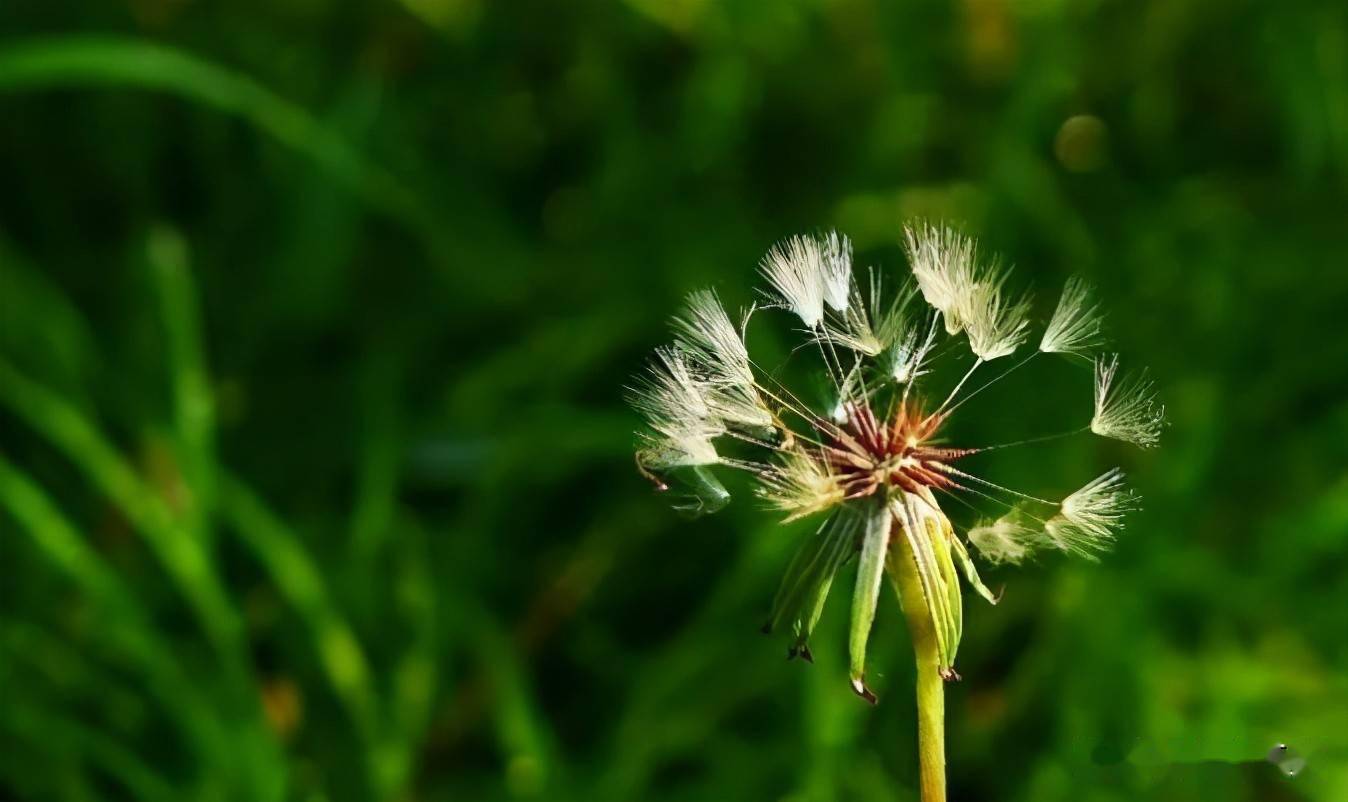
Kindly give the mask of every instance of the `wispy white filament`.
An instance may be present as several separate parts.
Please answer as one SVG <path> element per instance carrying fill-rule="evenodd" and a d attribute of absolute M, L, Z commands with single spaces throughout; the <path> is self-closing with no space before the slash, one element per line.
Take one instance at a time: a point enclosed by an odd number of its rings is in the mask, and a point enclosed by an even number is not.
<path fill-rule="evenodd" d="M 691 294 L 684 316 L 675 319 L 676 339 L 678 346 L 696 368 L 706 386 L 704 396 L 713 413 L 725 422 L 751 427 L 771 427 L 775 421 L 763 401 L 756 384 L 741 330 L 734 325 L 714 292 L 706 290 Z"/>
<path fill-rule="evenodd" d="M 926 302 L 941 313 L 948 333 L 956 335 L 963 327 L 959 307 L 973 281 L 975 252 L 973 240 L 948 227 L 938 227 L 923 223 L 916 226 L 904 226 L 904 246 L 917 285 Z"/>
<path fill-rule="evenodd" d="M 836 315 L 836 320 L 826 320 L 819 334 L 819 340 L 830 342 L 868 356 L 876 356 L 884 350 L 884 345 L 873 329 L 864 307 L 858 300 Z"/>
<path fill-rule="evenodd" d="M 828 306 L 836 312 L 842 312 L 848 308 L 852 290 L 852 245 L 849 239 L 831 231 L 819 244 L 822 258 L 822 286 L 823 297 Z"/>
<path fill-rule="evenodd" d="M 824 304 L 823 255 L 818 242 L 811 237 L 794 236 L 776 245 L 768 252 L 760 266 L 761 271 L 773 289 L 770 297 L 775 305 L 791 310 L 808 329 L 816 329 L 822 321 Z"/>
<path fill-rule="evenodd" d="M 884 283 L 879 272 L 872 271 L 870 278 L 870 310 L 871 318 L 874 322 L 874 334 L 884 348 L 892 348 L 904 339 L 910 329 L 920 325 L 924 328 L 927 326 L 914 318 L 927 316 L 909 316 L 908 307 L 917 295 L 917 291 L 912 282 L 901 283 L 892 297 L 886 304 Z"/>
<path fill-rule="evenodd" d="M 991 522 L 982 523 L 970 529 L 968 533 L 969 540 L 983 557 L 993 564 L 1019 564 L 1032 555 L 1035 547 L 1040 543 L 1042 536 L 1038 530 L 1027 525 L 1018 514 L 1012 513 Z"/>
<path fill-rule="evenodd" d="M 935 343 L 936 331 L 933 320 L 933 327 L 928 327 L 925 335 L 919 325 L 914 324 L 905 329 L 892 348 L 889 368 L 890 374 L 897 384 L 908 384 L 926 373 L 924 365 Z"/>
<path fill-rule="evenodd" d="M 1101 328 L 1097 305 L 1091 302 L 1091 287 L 1079 277 L 1073 275 L 1066 283 L 1058 304 L 1038 347 L 1041 352 L 1084 355 L 1102 343 Z"/>
<path fill-rule="evenodd" d="M 1025 298 L 1012 299 L 1005 294 L 1004 285 L 1010 273 L 994 265 L 976 271 L 967 285 L 958 288 L 957 313 L 967 333 L 970 348 L 982 361 L 990 361 L 1013 353 L 1027 335 L 1029 304 Z"/>
<path fill-rule="evenodd" d="M 1136 497 L 1124 487 L 1124 475 L 1119 469 L 1112 469 L 1070 495 L 1061 503 L 1060 512 L 1046 523 L 1045 531 L 1051 542 L 1061 550 L 1091 559 L 1110 547 L 1126 513 L 1136 507 Z"/>
<path fill-rule="evenodd" d="M 830 471 L 825 463 L 810 454 L 794 450 L 782 453 L 780 462 L 762 474 L 757 494 L 776 508 L 788 513 L 786 521 L 794 520 L 828 508 L 843 501 L 844 493 L 837 476 Z"/>
<path fill-rule="evenodd" d="M 1126 376 L 1117 381 L 1118 357 L 1114 354 L 1111 358 L 1098 357 L 1095 363 L 1095 408 L 1090 427 L 1095 434 L 1132 443 L 1146 449 L 1157 445 L 1164 422 L 1164 407 L 1157 404 L 1154 384 L 1144 371 Z"/>
<path fill-rule="evenodd" d="M 643 457 L 650 467 L 663 468 L 716 464 L 719 459 L 712 440 L 726 432 L 707 399 L 707 386 L 692 373 L 681 353 L 671 348 L 657 348 L 655 361 L 648 372 L 630 392 L 631 404 L 643 415 L 654 434 L 644 435 Z"/>
<path fill-rule="evenodd" d="M 741 332 L 731 321 L 715 292 L 710 290 L 701 290 L 691 294 L 688 299 L 685 313 L 674 321 L 677 343 L 698 365 L 706 369 L 711 376 L 720 381 L 753 385 L 754 379 L 749 357 Z"/>

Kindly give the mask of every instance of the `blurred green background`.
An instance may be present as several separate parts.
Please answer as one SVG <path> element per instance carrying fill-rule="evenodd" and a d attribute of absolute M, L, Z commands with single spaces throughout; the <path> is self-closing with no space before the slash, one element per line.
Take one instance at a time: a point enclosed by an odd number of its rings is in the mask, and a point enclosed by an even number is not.
<path fill-rule="evenodd" d="M 1006 594 L 996 609 L 970 600 L 958 682 L 947 690 L 952 800 L 1348 800 L 1348 7 L 1337 0 L 887 3 L 871 0 L 549 2 L 472 0 L 60 3 L 6 0 L 0 25 L 0 797 L 29 800 L 904 800 L 917 798 L 911 655 L 896 606 L 886 594 L 873 644 L 874 709 L 849 693 L 843 664 L 845 593 L 833 597 L 809 666 L 783 661 L 785 644 L 756 633 L 791 550 L 810 523 L 781 527 L 743 491 L 723 514 L 684 522 L 635 474 L 622 392 L 688 291 L 712 284 L 733 306 L 750 302 L 757 258 L 784 235 L 833 226 L 854 237 L 861 260 L 903 273 L 898 227 L 913 215 L 955 221 L 1013 262 L 1046 302 L 1072 271 L 1099 285 L 1115 343 L 1131 364 L 1151 364 L 1172 420 L 1161 449 L 1147 453 L 1096 439 L 987 456 L 984 475 L 1055 493 L 1121 463 L 1146 501 L 1112 556 L 1099 565 L 1059 559 L 983 576 Z M 1054 431 L 1089 414 L 1089 372 L 1044 363 L 965 416 L 968 437 L 985 442 Z M 1265 755 L 1281 741 L 1306 760 L 1290 780 Z"/>

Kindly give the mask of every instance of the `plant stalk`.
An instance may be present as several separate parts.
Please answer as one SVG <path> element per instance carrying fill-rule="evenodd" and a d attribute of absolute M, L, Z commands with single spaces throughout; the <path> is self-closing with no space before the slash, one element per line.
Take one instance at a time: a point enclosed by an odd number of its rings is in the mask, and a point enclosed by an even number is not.
<path fill-rule="evenodd" d="M 939 670 L 939 657 L 935 628 L 922 587 L 912 549 L 906 536 L 896 531 L 893 547 L 897 552 L 894 571 L 916 658 L 916 688 L 921 802 L 945 802 L 944 705 L 944 683 Z"/>

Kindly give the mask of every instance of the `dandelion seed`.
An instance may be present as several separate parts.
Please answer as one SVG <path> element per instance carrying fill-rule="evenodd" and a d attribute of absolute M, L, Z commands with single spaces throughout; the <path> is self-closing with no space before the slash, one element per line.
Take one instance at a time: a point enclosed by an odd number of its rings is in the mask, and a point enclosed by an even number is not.
<path fill-rule="evenodd" d="M 1101 326 L 1096 305 L 1092 303 L 1090 286 L 1081 278 L 1074 276 L 1068 279 L 1054 313 L 1044 333 L 1039 346 L 1040 352 L 1083 355 L 1101 344 Z"/>
<path fill-rule="evenodd" d="M 942 314 L 948 333 L 953 335 L 962 330 L 963 324 L 958 315 L 958 308 L 973 278 L 975 251 L 973 240 L 950 228 L 922 224 L 917 226 L 906 226 L 904 230 L 904 246 L 917 285 L 927 303 Z"/>
<path fill-rule="evenodd" d="M 1124 475 L 1119 469 L 1112 469 L 1070 495 L 1061 503 L 1060 512 L 1046 523 L 1045 530 L 1052 543 L 1061 550 L 1091 559 L 1111 546 L 1125 514 L 1136 507 L 1136 497 L 1124 487 Z"/>
<path fill-rule="evenodd" d="M 926 373 L 923 367 L 934 345 L 937 331 L 930 327 L 924 335 L 920 328 L 915 325 L 907 329 L 892 348 L 889 367 L 890 374 L 897 384 L 908 384 Z"/>
<path fill-rule="evenodd" d="M 925 315 L 910 316 L 908 309 L 918 292 L 911 282 L 899 286 L 887 304 L 884 300 L 885 288 L 881 275 L 877 271 L 872 271 L 870 285 L 870 308 L 876 338 L 884 348 L 892 348 L 905 339 L 908 333 L 915 329 L 926 329 Z"/>
<path fill-rule="evenodd" d="M 657 429 L 667 426 L 678 428 L 717 427 L 706 397 L 706 385 L 693 374 L 681 352 L 673 348 L 664 347 L 656 349 L 656 359 L 651 365 L 648 373 L 640 378 L 636 387 L 629 391 L 629 399 L 633 406 L 647 418 L 648 423 Z"/>
<path fill-rule="evenodd" d="M 699 291 L 690 296 L 685 315 L 675 319 L 677 345 L 703 376 L 706 387 L 703 394 L 712 414 L 728 424 L 751 428 L 774 428 L 774 418 L 758 390 L 741 330 L 733 325 L 715 293 L 711 291 Z"/>
<path fill-rule="evenodd" d="M 983 361 L 990 361 L 1013 353 L 1027 336 L 1029 306 L 1028 299 L 1010 299 L 1003 293 L 1003 285 L 1010 274 L 993 265 L 982 271 L 966 286 L 959 289 L 960 295 L 957 301 L 957 310 L 969 340 L 970 349 Z"/>
<path fill-rule="evenodd" d="M 792 450 L 780 454 L 780 461 L 760 476 L 760 485 L 756 492 L 774 507 L 788 513 L 785 523 L 826 510 L 844 501 L 845 494 L 838 477 L 829 468 L 827 462 L 800 450 Z"/>
<path fill-rule="evenodd" d="M 817 335 L 820 341 L 835 344 L 867 356 L 876 356 L 884 349 L 884 345 L 873 330 L 863 306 L 858 302 L 848 307 L 839 317 L 838 322 L 826 321 Z"/>
<path fill-rule="evenodd" d="M 1043 540 L 1042 533 L 1037 529 L 1026 524 L 1019 515 L 1012 513 L 993 521 L 982 523 L 969 529 L 968 538 L 983 558 L 994 564 L 1007 564 L 1018 565 L 1031 556 Z"/>
<path fill-rule="evenodd" d="M 765 257 L 761 265 L 761 271 L 770 284 L 775 294 L 769 296 L 774 305 L 790 310 L 799 317 L 807 329 L 816 329 L 823 319 L 824 295 L 824 258 L 818 242 L 811 237 L 795 236 L 775 246 Z"/>
<path fill-rule="evenodd" d="M 1155 386 L 1144 371 L 1124 377 L 1116 383 L 1119 358 L 1115 355 L 1107 360 L 1100 356 L 1095 363 L 1095 410 L 1089 429 L 1097 435 L 1132 443 L 1145 449 L 1157 445 L 1165 421 L 1164 407 L 1157 404 Z"/>
<path fill-rule="evenodd" d="M 712 439 L 725 433 L 725 428 L 716 417 L 708 401 L 706 386 L 693 375 L 680 352 L 670 348 L 661 348 L 656 351 L 656 359 L 648 372 L 629 393 L 629 400 L 636 409 L 643 414 L 654 434 L 643 434 L 640 451 L 643 464 L 658 469 L 717 464 L 719 459 Z"/>
<path fill-rule="evenodd" d="M 689 295 L 686 314 L 675 320 L 678 344 L 713 376 L 722 381 L 750 386 L 755 383 L 747 349 L 740 330 L 734 326 L 714 290 L 701 290 Z"/>
<path fill-rule="evenodd" d="M 822 289 L 824 301 L 836 312 L 842 312 L 848 309 L 852 293 L 852 245 L 849 239 L 831 231 L 820 243 L 822 270 Z"/>

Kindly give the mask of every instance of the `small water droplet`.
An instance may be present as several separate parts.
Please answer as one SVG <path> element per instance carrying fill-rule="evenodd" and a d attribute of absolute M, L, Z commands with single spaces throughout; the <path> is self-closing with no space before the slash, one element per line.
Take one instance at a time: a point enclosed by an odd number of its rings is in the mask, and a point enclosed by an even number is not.
<path fill-rule="evenodd" d="M 1284 743 L 1278 743 L 1269 750 L 1267 760 L 1278 768 L 1279 772 L 1290 778 L 1298 775 L 1306 767 L 1306 760 L 1295 750 Z"/>

